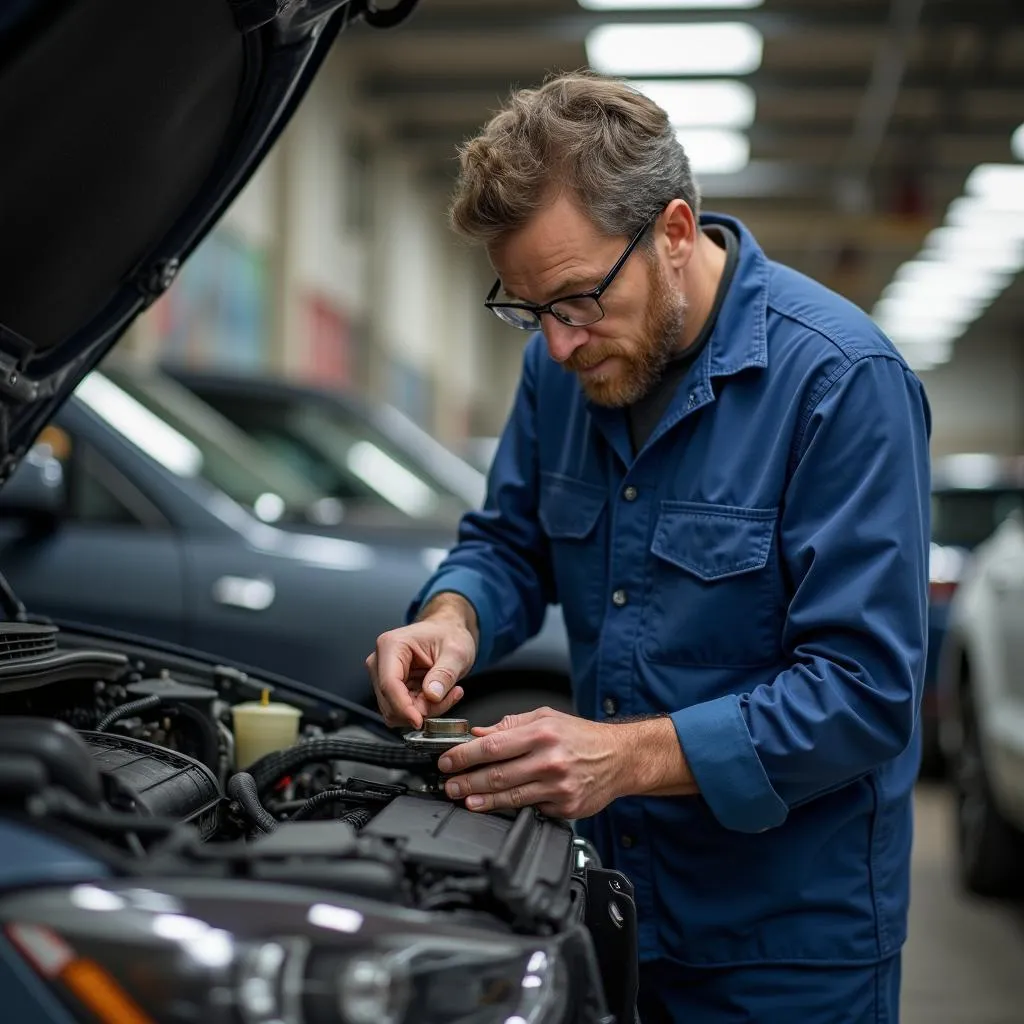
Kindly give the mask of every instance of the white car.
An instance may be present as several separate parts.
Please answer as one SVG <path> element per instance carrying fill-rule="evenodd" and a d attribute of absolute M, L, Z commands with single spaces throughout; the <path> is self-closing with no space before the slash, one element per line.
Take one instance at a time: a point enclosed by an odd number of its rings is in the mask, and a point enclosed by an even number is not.
<path fill-rule="evenodd" d="M 1017 460 L 1003 461 L 991 488 L 1003 495 L 995 531 L 968 558 L 949 609 L 949 620 L 939 658 L 937 683 L 941 747 L 950 769 L 949 775 L 955 794 L 957 850 L 960 882 L 967 891 L 986 896 L 1013 896 L 1024 892 L 1024 510 L 1024 466 Z"/>

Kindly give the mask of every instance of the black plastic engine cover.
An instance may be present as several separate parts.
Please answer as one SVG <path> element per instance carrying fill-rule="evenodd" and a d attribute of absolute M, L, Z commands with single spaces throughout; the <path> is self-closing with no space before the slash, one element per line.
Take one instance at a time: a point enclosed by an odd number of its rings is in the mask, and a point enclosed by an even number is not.
<path fill-rule="evenodd" d="M 567 823 L 542 817 L 529 807 L 512 816 L 476 813 L 435 797 L 408 795 L 395 798 L 362 830 L 361 835 L 377 837 L 395 846 L 406 864 L 435 869 L 446 874 L 488 877 L 492 892 L 511 910 L 525 927 L 535 928 L 542 923 L 561 928 L 570 917 L 573 830 Z"/>
<path fill-rule="evenodd" d="M 123 736 L 84 730 L 81 734 L 92 752 L 94 761 L 108 790 L 108 797 L 118 802 L 130 801 L 134 811 L 152 816 L 168 817 L 194 824 L 203 840 L 212 837 L 218 826 L 218 807 L 223 797 L 217 780 L 206 766 L 185 754 L 144 741 Z"/>

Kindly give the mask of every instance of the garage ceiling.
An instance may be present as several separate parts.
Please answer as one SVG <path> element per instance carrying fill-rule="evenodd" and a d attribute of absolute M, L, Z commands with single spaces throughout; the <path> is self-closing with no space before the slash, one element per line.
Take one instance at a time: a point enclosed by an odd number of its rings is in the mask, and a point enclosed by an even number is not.
<path fill-rule="evenodd" d="M 669 9 L 669 0 L 618 0 L 627 10 L 589 9 L 603 0 L 421 0 L 419 11 L 398 31 L 379 34 L 361 25 L 341 38 L 364 110 L 415 161 L 426 181 L 446 189 L 454 176 L 456 144 L 476 131 L 514 86 L 538 85 L 549 72 L 587 67 L 587 34 L 601 25 L 742 23 L 754 27 L 764 40 L 760 66 L 741 78 L 755 91 L 757 112 L 748 130 L 750 161 L 740 172 L 700 176 L 707 206 L 744 218 L 770 255 L 828 283 L 870 311 L 902 265 L 917 256 L 929 231 L 941 223 L 950 203 L 963 193 L 970 172 L 980 164 L 1014 164 L 1011 137 L 1024 120 L 1024 0 L 742 0 L 684 10 Z M 1024 275 L 1019 274 L 952 336 L 967 345 L 977 332 L 1024 334 Z M 949 346 L 910 344 L 903 346 L 923 366 L 950 356 Z"/>

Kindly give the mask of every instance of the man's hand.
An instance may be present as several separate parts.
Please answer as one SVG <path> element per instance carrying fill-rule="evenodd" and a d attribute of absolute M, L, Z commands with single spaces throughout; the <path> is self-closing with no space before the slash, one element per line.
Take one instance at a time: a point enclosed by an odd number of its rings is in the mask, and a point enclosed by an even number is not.
<path fill-rule="evenodd" d="M 463 689 L 457 683 L 475 663 L 478 641 L 475 612 L 468 602 L 454 594 L 441 594 L 430 604 L 419 621 L 381 635 L 377 640 L 376 649 L 366 661 L 380 711 L 389 726 L 406 725 L 421 729 L 424 718 L 444 715 L 463 695 Z"/>
<path fill-rule="evenodd" d="M 551 817 L 585 818 L 595 814 L 617 798 L 625 795 L 692 796 L 699 791 L 681 750 L 671 720 L 662 717 L 630 723 L 598 723 L 546 708 L 519 715 L 507 716 L 499 725 L 472 729 L 476 739 L 452 748 L 438 760 L 439 771 L 452 776 L 445 786 L 449 798 L 464 799 L 470 810 L 483 811 L 532 805 Z"/>
<path fill-rule="evenodd" d="M 466 800 L 468 809 L 484 811 L 533 805 L 552 817 L 581 818 L 595 814 L 623 792 L 619 788 L 625 752 L 621 743 L 627 730 L 544 708 L 524 714 L 507 716 L 498 725 L 472 729 L 477 738 L 452 749 L 438 761 L 441 772 L 455 776 L 445 785 L 449 798 Z"/>

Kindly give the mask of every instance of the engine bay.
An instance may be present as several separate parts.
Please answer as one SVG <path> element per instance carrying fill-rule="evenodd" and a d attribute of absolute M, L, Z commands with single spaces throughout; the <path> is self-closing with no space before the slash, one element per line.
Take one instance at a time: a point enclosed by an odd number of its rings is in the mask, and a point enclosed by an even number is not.
<path fill-rule="evenodd" d="M 437 917 L 452 925 L 500 935 L 558 936 L 579 928 L 593 933 L 609 1005 L 626 999 L 632 978 L 607 980 L 607 968 L 635 961 L 636 932 L 630 885 L 623 875 L 602 869 L 595 855 L 566 822 L 546 819 L 530 807 L 517 812 L 473 813 L 447 799 L 436 764 L 439 753 L 406 744 L 364 711 L 252 678 L 241 669 L 204 663 L 193 656 L 161 652 L 30 623 L 4 623 L 0 629 L 0 795 L 3 819 L 28 823 L 90 854 L 120 878 L 154 877 L 310 886 Z M 301 714 L 297 742 L 237 770 L 231 708 L 269 690 Z"/>

